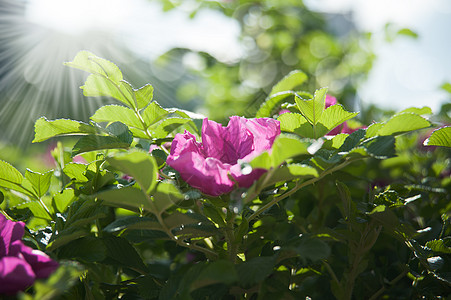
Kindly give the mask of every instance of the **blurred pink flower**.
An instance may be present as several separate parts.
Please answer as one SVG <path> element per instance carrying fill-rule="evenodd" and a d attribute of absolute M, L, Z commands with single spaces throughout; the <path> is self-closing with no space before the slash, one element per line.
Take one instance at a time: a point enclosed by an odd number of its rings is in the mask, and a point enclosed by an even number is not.
<path fill-rule="evenodd" d="M 167 159 L 167 164 L 179 172 L 184 181 L 208 195 L 217 196 L 232 191 L 235 181 L 241 187 L 248 187 L 267 170 L 255 169 L 243 175 L 239 161 L 249 162 L 253 158 L 266 150 L 270 149 L 275 139 L 280 133 L 280 122 L 269 118 L 248 119 L 236 116 L 232 116 L 226 128 L 216 122 L 204 119 L 202 130 L 202 143 L 196 141 L 196 137 L 186 130 L 184 134 L 176 134 L 171 147 L 171 152 Z"/>
<path fill-rule="evenodd" d="M 326 94 L 325 103 L 325 107 L 327 108 L 333 105 L 337 104 L 337 102 L 336 98 L 328 94 Z"/>
<path fill-rule="evenodd" d="M 22 222 L 14 222 L 6 219 L 4 215 L 0 214 L 0 294 L 13 294 L 28 287 L 34 283 L 35 279 L 48 277 L 58 267 L 58 263 L 50 258 L 44 253 L 38 250 L 35 250 L 23 244 L 22 239 L 25 224 Z"/>

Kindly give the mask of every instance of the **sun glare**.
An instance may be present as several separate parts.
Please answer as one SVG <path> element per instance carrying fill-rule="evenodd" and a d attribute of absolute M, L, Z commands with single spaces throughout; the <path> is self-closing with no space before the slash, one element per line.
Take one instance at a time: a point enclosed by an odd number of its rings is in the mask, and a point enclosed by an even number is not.
<path fill-rule="evenodd" d="M 127 18 L 130 11 L 127 1 L 113 0 L 98 0 L 94 1 L 90 0 L 31 0 L 27 6 L 26 13 L 26 17 L 28 21 L 51 29 L 71 34 L 79 34 L 91 30 L 113 30 L 121 25 L 121 21 Z"/>

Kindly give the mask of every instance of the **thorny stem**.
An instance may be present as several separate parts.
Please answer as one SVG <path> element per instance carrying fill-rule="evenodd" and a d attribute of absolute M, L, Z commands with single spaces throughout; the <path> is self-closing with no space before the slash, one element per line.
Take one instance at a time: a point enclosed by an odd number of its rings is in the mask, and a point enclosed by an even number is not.
<path fill-rule="evenodd" d="M 226 226 L 224 229 L 225 236 L 227 245 L 227 250 L 229 255 L 229 259 L 234 263 L 236 263 L 237 249 L 237 244 L 235 243 L 234 228 L 233 228 L 236 215 L 236 214 L 229 210 L 229 213 L 232 214 L 230 218 L 227 222 Z"/>
<path fill-rule="evenodd" d="M 248 221 L 252 220 L 258 216 L 263 212 L 280 201 L 295 193 L 300 189 L 304 187 L 312 184 L 320 180 L 326 176 L 346 166 L 354 160 L 348 160 L 334 167 L 326 170 L 319 176 L 303 182 L 297 182 L 295 187 L 292 189 L 279 196 L 274 198 L 270 201 L 261 207 L 255 212 L 250 216 L 248 217 Z"/>

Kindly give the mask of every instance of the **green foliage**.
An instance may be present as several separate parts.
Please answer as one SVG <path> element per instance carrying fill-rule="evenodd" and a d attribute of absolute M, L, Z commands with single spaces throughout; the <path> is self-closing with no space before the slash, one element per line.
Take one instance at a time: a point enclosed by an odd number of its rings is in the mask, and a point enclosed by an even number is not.
<path fill-rule="evenodd" d="M 438 129 L 434 131 L 431 135 L 424 143 L 424 145 L 429 146 L 438 146 L 451 147 L 451 127 L 444 127 Z"/>
<path fill-rule="evenodd" d="M 100 107 L 91 118 L 91 124 L 65 119 L 49 120 L 42 118 L 37 120 L 35 142 L 68 135 L 77 137 L 73 147 L 64 147 L 60 142 L 52 153 L 56 161 L 55 170 L 36 172 L 27 169 L 24 174 L 7 162 L 0 161 L 0 211 L 12 219 L 26 222 L 26 242 L 61 262 L 61 267 L 48 279 L 37 282 L 19 296 L 25 299 L 79 298 L 100 299 L 299 299 L 308 298 L 328 299 L 429 298 L 447 296 L 451 291 L 449 272 L 451 261 L 450 225 L 449 126 L 433 132 L 425 144 L 444 147 L 422 147 L 422 131 L 436 123 L 421 116 L 432 113 L 428 107 L 407 109 L 369 127 L 329 136 L 331 130 L 356 116 L 357 112 L 348 112 L 339 104 L 325 108 L 326 89 L 317 90 L 312 97 L 308 92 L 294 91 L 307 80 L 304 73 L 296 70 L 276 85 L 257 113 L 261 117 L 271 117 L 283 108 L 291 111 L 277 116 L 283 133 L 275 139 L 271 149 L 240 165 L 243 175 L 256 168 L 265 173 L 248 188 L 236 187 L 232 192 L 216 197 L 208 196 L 188 185 L 166 162 L 173 135 L 185 128 L 198 135 L 201 121 L 186 111 L 163 108 L 152 99 L 153 89 L 149 84 L 137 90 L 123 81 L 121 72 L 115 65 L 88 52 L 80 52 L 69 65 L 92 73 L 83 88 L 86 95 L 110 95 L 122 103 Z M 80 153 L 85 161 L 76 163 L 73 157 Z"/>

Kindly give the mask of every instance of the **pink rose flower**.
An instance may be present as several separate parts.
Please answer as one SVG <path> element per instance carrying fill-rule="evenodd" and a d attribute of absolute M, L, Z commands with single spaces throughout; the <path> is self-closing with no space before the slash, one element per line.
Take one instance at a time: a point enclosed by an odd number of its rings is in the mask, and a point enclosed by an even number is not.
<path fill-rule="evenodd" d="M 280 122 L 270 118 L 248 119 L 236 116 L 232 116 L 226 128 L 216 122 L 204 119 L 202 130 L 202 142 L 197 142 L 195 136 L 186 130 L 184 134 L 176 134 L 171 147 L 171 152 L 167 159 L 167 164 L 179 172 L 183 180 L 204 193 L 213 196 L 217 196 L 232 191 L 236 182 L 241 187 L 249 187 L 267 170 L 259 169 L 254 169 L 248 174 L 242 174 L 240 162 L 248 162 L 253 158 L 266 150 L 270 150 L 275 139 L 280 133 Z"/>
<path fill-rule="evenodd" d="M 58 267 L 58 263 L 50 258 L 41 251 L 33 249 L 23 244 L 22 239 L 24 232 L 25 223 L 21 222 L 14 222 L 6 219 L 4 215 L 0 214 L 0 294 L 13 294 L 28 287 L 34 283 L 35 279 L 48 277 Z"/>

